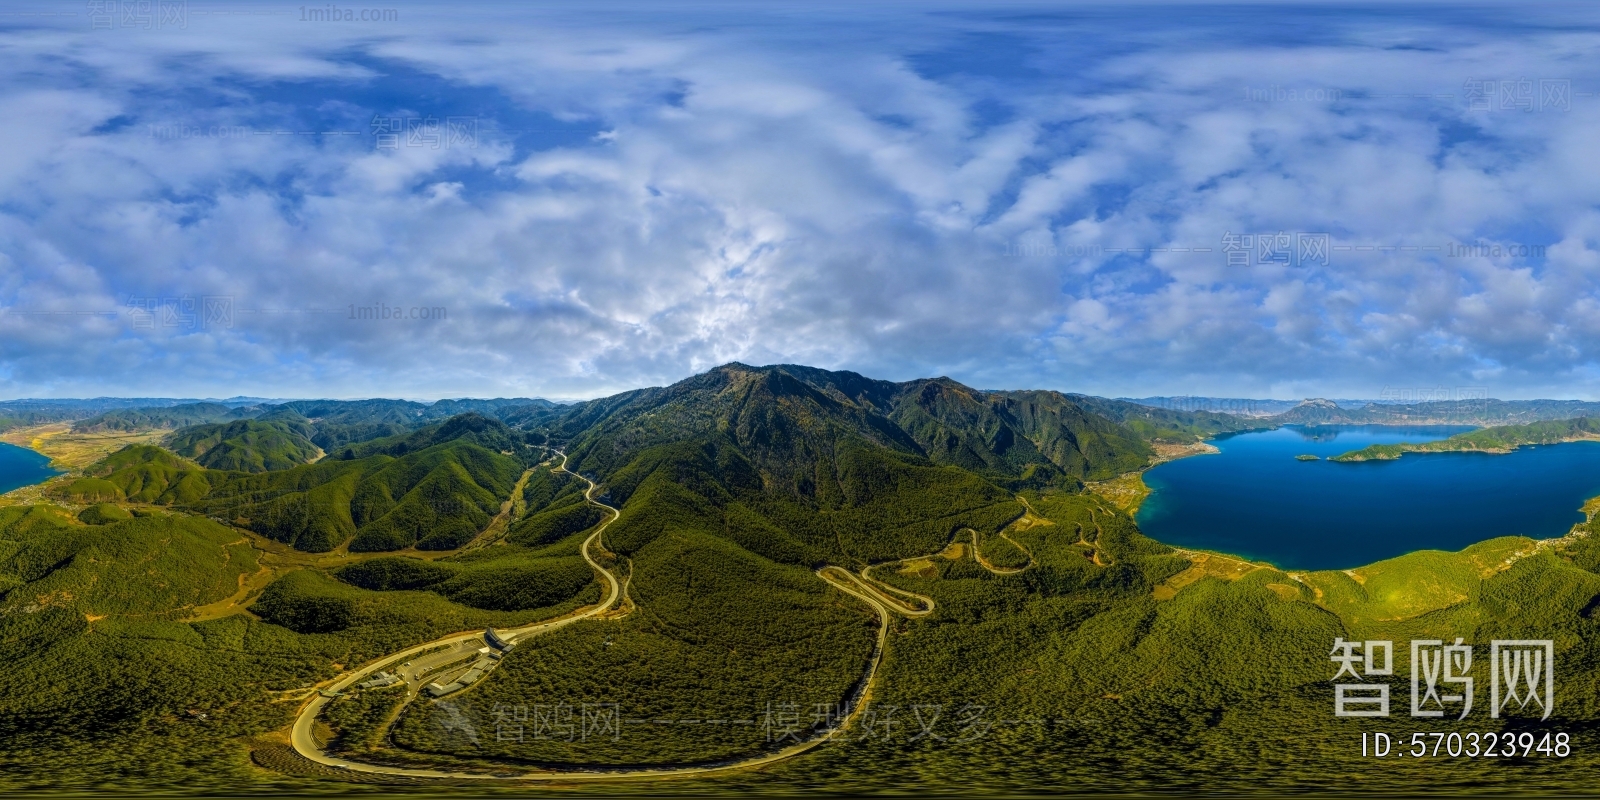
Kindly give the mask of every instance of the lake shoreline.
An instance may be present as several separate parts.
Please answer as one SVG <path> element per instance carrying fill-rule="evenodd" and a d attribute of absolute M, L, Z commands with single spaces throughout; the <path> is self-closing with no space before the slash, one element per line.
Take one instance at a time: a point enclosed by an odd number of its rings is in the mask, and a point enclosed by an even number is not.
<path fill-rule="evenodd" d="M 44 496 L 49 487 L 74 479 L 85 467 L 130 444 L 155 443 L 171 431 L 154 429 L 129 432 L 73 433 L 71 422 L 55 422 L 10 429 L 0 434 L 0 442 L 34 452 L 48 459 L 48 468 L 57 473 L 40 481 L 16 487 L 0 494 L 0 507 L 33 504 L 50 501 Z"/>
<path fill-rule="evenodd" d="M 1104 481 L 1084 482 L 1085 489 L 1101 497 L 1131 517 L 1137 514 L 1138 508 L 1153 491 L 1143 480 L 1143 474 L 1154 467 L 1180 459 L 1195 456 L 1220 454 L 1221 450 L 1207 440 L 1201 440 L 1190 444 L 1152 443 L 1155 454 L 1146 466 Z"/>
<path fill-rule="evenodd" d="M 0 442 L 0 496 L 43 485 L 65 473 L 55 467 L 48 456 L 32 449 L 6 442 Z"/>
<path fill-rule="evenodd" d="M 1428 447 L 1432 443 L 1389 445 L 1378 445 L 1352 451 L 1327 459 L 1337 463 L 1361 463 L 1369 461 L 1390 461 L 1397 460 L 1407 453 L 1427 454 L 1432 453 L 1480 453 L 1494 455 L 1507 455 L 1525 447 L 1586 442 L 1600 442 L 1600 435 L 1591 434 L 1567 437 L 1545 442 L 1529 442 L 1506 446 L 1495 446 Z"/>
<path fill-rule="evenodd" d="M 1504 536 L 1525 537 L 1531 541 L 1560 540 L 1591 512 L 1573 513 L 1600 493 L 1600 448 L 1519 448 L 1505 459 L 1412 460 L 1383 469 L 1320 467 L 1318 461 L 1361 448 L 1446 440 L 1465 426 L 1355 426 L 1300 426 L 1229 436 L 1217 460 L 1166 462 L 1159 473 L 1137 475 L 1139 485 L 1121 506 L 1132 511 L 1143 534 L 1171 547 L 1222 554 L 1287 571 L 1312 571 L 1375 563 L 1425 549 L 1454 553 L 1476 542 Z M 1515 432 L 1548 436 L 1549 442 L 1568 431 L 1554 429 Z M 1457 450 L 1469 443 L 1456 440 L 1448 446 Z M 1501 444 L 1503 436 L 1476 444 Z"/>

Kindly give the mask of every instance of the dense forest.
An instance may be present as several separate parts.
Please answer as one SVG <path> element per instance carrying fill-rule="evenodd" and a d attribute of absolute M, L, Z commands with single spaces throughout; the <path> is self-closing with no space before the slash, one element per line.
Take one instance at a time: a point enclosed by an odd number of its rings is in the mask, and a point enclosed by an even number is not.
<path fill-rule="evenodd" d="M 358 776 L 316 766 L 282 744 L 297 709 L 325 680 L 382 655 L 455 633 L 556 618 L 598 603 L 604 587 L 581 547 L 605 523 L 592 555 L 626 582 L 625 612 L 586 619 L 521 643 L 475 686 L 444 699 L 405 702 L 394 689 L 352 690 L 333 700 L 319 725 L 335 752 L 376 762 L 476 768 L 706 764 L 768 752 L 821 731 L 867 675 L 880 628 L 875 607 L 819 578 L 819 567 L 842 567 L 933 603 L 925 615 L 893 615 L 868 703 L 846 734 L 795 760 L 723 776 L 604 788 L 608 792 L 885 791 L 1133 791 L 1307 791 L 1341 775 L 1365 791 L 1543 790 L 1600 778 L 1600 762 L 1588 747 L 1600 722 L 1600 538 L 1586 521 L 1564 540 L 1490 539 L 1458 553 L 1424 551 L 1349 571 L 1294 573 L 1162 545 L 1083 482 L 1144 467 L 1160 443 L 1184 443 L 1235 424 L 1196 412 L 1148 413 L 1053 393 L 979 392 L 944 379 L 894 383 L 806 368 L 727 366 L 676 385 L 566 406 L 469 407 L 446 419 L 338 423 L 402 428 L 325 449 L 299 427 L 329 409 L 281 409 L 255 425 L 281 425 L 329 453 L 314 463 L 269 468 L 263 430 L 218 419 L 169 448 L 133 445 L 52 486 L 49 503 L 0 510 L 0 740 L 0 788 L 330 791 L 373 780 L 386 792 L 459 790 L 457 785 Z M 1338 640 L 1394 640 L 1393 697 L 1406 702 L 1411 640 L 1460 638 L 1480 648 L 1470 674 L 1486 687 L 1490 639 L 1552 639 L 1557 705 L 1543 726 L 1521 713 L 1491 720 L 1480 705 L 1469 719 L 1336 719 L 1328 649 Z M 1582 744 L 1569 758 L 1417 759 L 1374 767 L 1360 752 L 1362 732 L 1565 731 Z M 202 462 L 229 441 L 264 458 L 225 470 Z M 1570 424 L 1516 434 L 1560 437 Z"/>
<path fill-rule="evenodd" d="M 325 552 L 346 544 L 354 551 L 391 551 L 413 546 L 435 550 L 456 549 L 484 530 L 508 498 L 522 470 L 523 461 L 460 439 L 441 443 L 397 458 L 383 454 L 355 460 L 334 460 L 260 473 L 205 469 L 159 447 L 133 444 L 90 467 L 85 476 L 64 484 L 53 493 L 67 501 L 81 503 L 126 501 L 178 507 L 221 520 L 309 552 Z"/>
<path fill-rule="evenodd" d="M 191 426 L 176 431 L 164 441 L 166 447 L 206 468 L 227 471 L 262 472 L 286 469 L 317 460 L 321 455 L 320 449 L 311 440 L 315 433 L 310 422 L 292 411 L 285 411 L 249 420 Z"/>

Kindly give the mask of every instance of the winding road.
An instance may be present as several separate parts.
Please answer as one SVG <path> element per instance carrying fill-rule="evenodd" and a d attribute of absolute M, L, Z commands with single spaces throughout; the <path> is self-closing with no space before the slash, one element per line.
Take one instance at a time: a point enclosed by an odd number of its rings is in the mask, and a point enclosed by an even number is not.
<path fill-rule="evenodd" d="M 1013 568 L 995 566 L 983 557 L 979 545 L 979 532 L 973 528 L 964 529 L 971 534 L 974 560 L 990 572 L 997 575 L 1014 575 L 1023 572 L 1033 565 L 1033 557 L 1031 552 L 1024 546 L 1007 536 L 1003 530 L 998 534 L 1000 538 L 1008 542 L 1014 546 L 1028 558 L 1028 562 L 1021 567 Z"/>
<path fill-rule="evenodd" d="M 912 562 L 923 561 L 938 557 L 949 549 L 949 545 L 938 553 L 884 562 L 867 566 L 857 575 L 838 567 L 824 567 L 820 572 L 834 570 L 874 593 L 882 600 L 895 607 L 896 612 L 911 618 L 924 617 L 932 613 L 935 607 L 934 599 L 898 588 L 872 575 L 872 571 L 881 567 L 907 564 Z M 1015 546 L 1028 557 L 1028 562 L 1020 568 L 999 568 L 984 559 L 979 548 L 979 533 L 973 528 L 963 528 L 956 533 L 971 533 L 973 559 L 979 565 L 993 574 L 1001 576 L 1009 576 L 1022 573 L 1036 565 L 1032 553 L 1025 546 L 1007 536 L 1003 529 L 998 535 Z M 907 598 L 918 605 L 908 608 L 904 600 L 890 596 L 887 592 Z"/>
<path fill-rule="evenodd" d="M 506 768 L 471 772 L 394 766 L 368 763 L 329 754 L 315 736 L 315 722 L 334 692 L 341 692 L 381 670 L 400 664 L 420 653 L 444 646 L 457 648 L 484 635 L 481 631 L 458 633 L 421 644 L 384 656 L 340 677 L 321 692 L 313 693 L 299 712 L 291 732 L 291 745 L 300 755 L 318 764 L 357 772 L 414 778 L 584 782 L 635 780 L 704 775 L 763 766 L 798 756 L 834 739 L 854 722 L 868 705 L 887 641 L 891 616 L 922 617 L 932 613 L 935 604 L 932 599 L 901 590 L 836 566 L 824 566 L 814 573 L 824 582 L 872 607 L 879 620 L 878 634 L 866 673 L 846 701 L 847 714 L 818 735 L 773 752 L 747 758 L 679 767 L 551 770 L 513 770 Z M 567 455 L 560 453 L 563 462 L 558 469 L 587 482 L 584 499 L 610 514 L 582 544 L 581 555 L 604 580 L 608 591 L 602 602 L 556 619 L 498 632 L 512 642 L 553 631 L 585 619 L 623 616 L 633 607 L 626 595 L 626 584 L 592 557 L 589 549 L 601 540 L 602 531 L 620 516 L 620 511 L 595 499 L 596 483 L 567 469 Z M 924 605 L 918 606 L 886 593 L 885 589 Z M 406 702 L 416 699 L 414 689 Z"/>

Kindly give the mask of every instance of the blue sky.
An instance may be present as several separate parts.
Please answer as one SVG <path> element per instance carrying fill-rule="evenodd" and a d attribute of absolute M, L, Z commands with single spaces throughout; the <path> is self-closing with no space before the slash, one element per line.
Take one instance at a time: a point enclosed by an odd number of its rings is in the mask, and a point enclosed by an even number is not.
<path fill-rule="evenodd" d="M 1107 395 L 1337 396 L 1484 388 L 1495 397 L 1600 397 L 1600 28 L 1588 5 L 1452 5 L 730 4 L 349 4 L 310 6 L 161 0 L 109 3 L 8 4 L 0 30 L 0 396 L 592 396 L 672 381 L 728 361 L 804 363 L 898 380 L 944 374 L 982 388 L 1050 388 Z M 357 19 L 314 21 L 307 12 L 332 9 Z"/>

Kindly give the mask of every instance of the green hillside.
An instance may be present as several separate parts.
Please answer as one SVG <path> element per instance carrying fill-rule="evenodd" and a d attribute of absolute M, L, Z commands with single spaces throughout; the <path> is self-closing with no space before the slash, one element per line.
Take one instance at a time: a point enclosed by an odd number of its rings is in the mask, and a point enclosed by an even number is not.
<path fill-rule="evenodd" d="M 78 503 L 121 501 L 167 505 L 184 505 L 198 502 L 210 492 L 213 481 L 221 477 L 165 449 L 151 445 L 130 445 L 87 468 L 83 477 L 68 483 L 56 491 L 63 499 Z"/>
<path fill-rule="evenodd" d="M 0 401 L 0 433 L 19 427 L 82 419 L 124 406 L 133 401 L 121 399 L 99 398 L 94 400 L 16 400 Z"/>
<path fill-rule="evenodd" d="M 577 553 L 539 555 L 535 550 L 515 549 L 462 561 L 428 562 L 404 557 L 388 557 L 364 561 L 340 570 L 334 575 L 346 583 L 374 591 L 426 590 L 467 606 L 489 610 L 515 611 L 550 606 L 572 597 L 594 581 L 594 572 Z"/>
<path fill-rule="evenodd" d="M 889 416 L 897 425 L 906 430 L 932 460 L 1000 478 L 1016 478 L 1035 486 L 1052 485 L 1073 478 L 1104 478 L 1145 465 L 1153 452 L 1129 432 L 1104 419 L 1083 412 L 1079 407 L 1052 393 L 1035 393 L 1029 396 L 989 396 L 945 379 L 915 383 L 897 397 Z"/>
<path fill-rule="evenodd" d="M 441 400 L 431 404 L 408 401 L 381 399 L 343 401 L 321 400 L 292 401 L 272 408 L 293 412 L 310 420 L 314 428 L 313 443 L 331 453 L 347 446 L 377 439 L 402 436 L 416 429 L 439 424 L 453 417 L 474 414 L 492 419 L 543 417 L 555 414 L 562 407 L 545 400 L 525 398 L 499 398 L 486 400 L 473 399 Z"/>
<path fill-rule="evenodd" d="M 1153 452 L 1138 432 L 1086 410 L 1059 393 L 984 393 L 944 378 L 900 383 L 872 380 L 856 374 L 788 365 L 756 368 L 734 363 L 664 388 L 637 391 L 576 406 L 536 431 L 558 442 L 570 442 L 569 452 L 583 469 L 607 475 L 648 447 L 688 438 L 715 436 L 734 443 L 769 487 L 778 487 L 811 503 L 840 479 L 831 468 L 843 441 L 853 441 L 981 474 L 1009 488 L 1056 486 L 1075 487 L 1081 479 L 1102 479 L 1147 465 Z"/>
<path fill-rule="evenodd" d="M 253 453 L 265 449 L 305 463 L 317 447 L 329 452 L 377 439 L 402 437 L 420 428 L 438 428 L 454 417 L 473 415 L 497 421 L 503 417 L 517 420 L 523 428 L 529 420 L 548 420 L 568 409 L 546 400 L 523 398 L 441 400 L 432 404 L 385 399 L 353 400 L 299 400 L 276 404 L 233 406 L 207 402 L 143 407 L 117 407 L 100 411 L 107 403 L 92 401 L 62 401 L 51 405 L 40 402 L 0 404 L 0 425 L 10 413 L 18 423 L 77 418 L 75 433 L 126 432 L 153 429 L 175 429 L 185 440 L 173 447 L 195 457 L 233 435 L 213 438 L 228 423 L 252 420 L 263 423 L 279 423 L 293 441 L 278 441 L 265 446 L 253 443 L 246 448 Z M 221 455 L 215 468 L 256 471 L 264 456 L 251 454 L 229 457 L 238 460 L 225 466 Z M 233 429 L 260 436 L 265 429 L 242 427 Z M 269 469 L 285 468 L 276 460 Z"/>
<path fill-rule="evenodd" d="M 227 597 L 237 589 L 238 576 L 255 572 L 257 565 L 253 550 L 241 535 L 211 521 L 187 516 L 126 518 L 83 527 L 43 506 L 0 509 L 0 618 L 19 612 L 34 613 L 43 608 L 68 608 L 89 616 L 117 614 L 169 614 Z"/>
<path fill-rule="evenodd" d="M 381 455 L 349 461 L 327 461 L 259 475 L 230 474 L 194 505 L 196 509 L 305 551 L 323 552 L 348 542 L 351 551 L 391 551 L 413 546 L 427 550 L 455 550 L 484 529 L 508 496 L 521 471 L 517 461 L 466 441 L 451 441 L 397 458 Z"/>
<path fill-rule="evenodd" d="M 827 371 L 791 365 L 767 368 L 788 372 L 817 387 L 885 415 L 914 439 L 923 453 L 939 464 L 950 464 L 981 473 L 1014 488 L 1055 485 L 1072 486 L 1079 479 L 1101 479 L 1144 466 L 1153 453 L 1147 443 L 1156 438 L 1154 430 L 1143 432 L 1086 405 L 1087 398 L 1046 391 L 1010 392 L 982 392 L 944 377 L 896 383 L 869 379 L 854 373 Z M 1234 421 L 1225 415 L 1211 415 Z"/>
<path fill-rule="evenodd" d="M 1342 408 L 1332 401 L 1324 399 L 1309 399 L 1284 412 L 1264 420 L 1272 424 L 1381 424 L 1396 425 L 1461 424 L 1491 426 L 1518 426 L 1543 421 L 1557 421 L 1600 415 L 1600 403 L 1571 400 L 1525 400 L 1505 401 L 1480 397 L 1463 397 L 1459 399 L 1424 402 L 1410 404 L 1370 403 L 1358 408 Z"/>
<path fill-rule="evenodd" d="M 256 416 L 262 409 L 252 406 L 232 407 L 216 403 L 201 402 L 162 407 L 122 409 L 109 411 L 74 423 L 73 432 L 131 431 L 155 428 L 176 429 L 192 426 L 237 420 Z"/>
<path fill-rule="evenodd" d="M 291 411 L 273 413 L 256 419 L 187 427 L 174 432 L 163 442 L 168 448 L 206 468 L 227 471 L 262 472 L 286 469 L 313 461 L 321 455 L 320 450 L 311 440 L 315 432 L 310 422 Z"/>
<path fill-rule="evenodd" d="M 422 427 L 416 430 L 354 444 L 341 449 L 335 457 L 346 461 L 378 455 L 402 456 L 447 442 L 460 441 L 471 442 L 491 451 L 522 459 L 529 455 L 523 435 L 497 420 L 485 417 L 475 412 L 467 412 L 438 423 Z"/>
<path fill-rule="evenodd" d="M 870 680 L 866 710 L 833 742 L 754 770 L 593 786 L 595 794 L 1056 792 L 1315 793 L 1342 779 L 1364 794 L 1543 793 L 1600 779 L 1600 758 L 1589 745 L 1600 721 L 1600 531 L 1587 521 L 1562 541 L 1496 538 L 1455 553 L 1423 551 L 1351 570 L 1291 573 L 1220 554 L 1181 552 L 1144 536 L 1131 516 L 1080 490 L 1077 480 L 1144 465 L 1153 447 L 1228 421 L 1154 416 L 1049 392 L 979 392 L 942 379 L 895 383 L 809 369 L 732 366 L 680 383 L 525 416 L 537 430 L 517 430 L 482 415 L 416 426 L 344 458 L 256 473 L 207 469 L 159 447 L 127 447 L 64 487 L 76 510 L 37 505 L 0 511 L 0 790 L 437 793 L 485 790 L 470 781 L 388 777 L 317 765 L 284 746 L 295 717 L 337 674 L 445 636 L 599 611 L 608 585 L 582 550 L 626 591 L 615 607 L 525 638 L 474 685 L 437 701 L 400 689 L 348 690 L 330 701 L 314 732 L 336 759 L 501 775 L 530 770 L 704 765 L 768 754 L 815 734 Z M 1469 721 L 1405 715 L 1410 640 L 1459 637 L 1479 647 L 1471 675 L 1487 687 L 1490 639 L 1551 639 L 1557 702 L 1546 723 L 1519 711 L 1491 720 L 1483 694 Z M 1577 744 L 1569 757 L 1371 759 L 1360 754 L 1361 733 L 1567 732 Z M 1334 717 L 1329 649 L 1336 640 L 1394 640 L 1396 714 L 1385 720 Z M 618 517 L 583 499 L 589 483 L 562 470 L 559 456 L 535 466 L 529 435 L 550 437 Z M 1479 435 L 1477 445 L 1588 432 L 1582 425 Z M 880 588 L 887 601 L 867 601 L 821 577 L 845 570 Z M 504 537 L 445 554 L 485 527 L 509 499 Z M 597 708 L 615 711 L 616 730 L 583 726 Z M 556 784 L 507 784 L 507 791 L 567 790 L 571 777 Z M 211 605 L 230 608 L 220 619 L 190 613 Z"/>
<path fill-rule="evenodd" d="M 1270 428 L 1279 423 L 1211 411 L 1185 411 L 1153 407 L 1131 402 L 1072 394 L 1068 398 L 1085 409 L 1127 427 L 1147 441 L 1192 442 L 1218 434 Z"/>
<path fill-rule="evenodd" d="M 87 469 L 85 476 L 53 490 L 61 499 L 80 504 L 124 501 L 180 507 L 223 520 L 304 551 L 327 552 L 347 543 L 354 552 L 391 551 L 413 546 L 426 550 L 450 550 L 460 547 L 485 529 L 510 495 L 522 470 L 520 461 L 474 444 L 468 435 L 398 457 L 378 455 L 360 459 L 328 461 L 259 473 L 205 469 L 162 448 L 146 445 L 129 446 Z"/>
<path fill-rule="evenodd" d="M 250 760 L 251 741 L 289 723 L 307 686 L 330 678 L 343 669 L 403 646 L 462 630 L 512 626 L 557 616 L 595 599 L 592 572 L 572 595 L 570 580 L 534 599 L 560 598 L 552 604 L 512 611 L 481 610 L 427 591 L 367 591 L 313 569 L 292 570 L 267 587 L 249 610 L 205 622 L 184 621 L 186 608 L 231 596 L 241 576 L 257 569 L 256 550 L 237 533 L 205 520 L 171 516 L 92 527 L 74 525 L 56 509 L 33 507 L 0 510 L 0 648 L 8 667 L 0 673 L 0 741 L 4 741 L 0 786 L 7 792 L 47 786 L 146 787 L 160 791 L 314 790 L 318 782 L 265 770 Z M 496 584 L 485 579 L 479 596 L 495 596 Z"/>
<path fill-rule="evenodd" d="M 811 501 L 838 484 L 832 456 L 843 441 L 856 438 L 887 449 L 916 454 L 919 448 L 907 434 L 870 409 L 824 393 L 779 369 L 753 370 L 736 366 L 718 369 L 668 387 L 635 394 L 576 434 L 567 451 L 580 470 L 609 476 L 635 459 L 642 451 L 663 444 L 712 436 L 737 446 L 762 484 L 774 491 Z M 561 427 L 571 430 L 571 421 Z"/>
<path fill-rule="evenodd" d="M 428 405 L 411 401 L 375 399 L 350 401 L 308 400 L 287 402 L 275 408 L 293 412 L 311 421 L 315 429 L 312 442 L 327 452 L 333 452 L 341 447 L 378 438 L 400 435 L 428 423 Z"/>
<path fill-rule="evenodd" d="M 1360 450 L 1345 453 L 1330 459 L 1341 463 L 1396 459 L 1405 453 L 1448 452 L 1478 452 L 1505 453 L 1522 446 L 1600 439 L 1600 419 L 1583 417 L 1569 420 L 1543 421 L 1520 425 L 1490 427 L 1454 435 L 1445 439 L 1421 443 L 1407 443 L 1369 446 Z"/>

